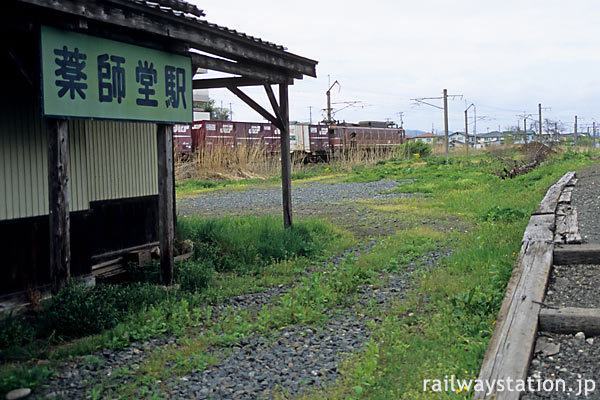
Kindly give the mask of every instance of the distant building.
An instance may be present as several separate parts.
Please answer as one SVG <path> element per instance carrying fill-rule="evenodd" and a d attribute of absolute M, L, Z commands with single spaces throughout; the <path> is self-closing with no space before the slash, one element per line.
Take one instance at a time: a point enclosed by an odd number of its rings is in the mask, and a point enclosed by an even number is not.
<path fill-rule="evenodd" d="M 412 137 L 408 137 L 407 140 L 418 142 L 423 142 L 431 145 L 436 144 L 443 142 L 443 137 L 430 133 L 425 133 L 420 135 Z"/>

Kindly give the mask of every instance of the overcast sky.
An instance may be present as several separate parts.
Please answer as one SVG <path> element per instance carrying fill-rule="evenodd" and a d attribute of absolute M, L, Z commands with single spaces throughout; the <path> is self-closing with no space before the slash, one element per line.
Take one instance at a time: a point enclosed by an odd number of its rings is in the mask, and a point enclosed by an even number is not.
<path fill-rule="evenodd" d="M 408 1 L 377 0 L 367 1 L 307 0 L 300 2 L 262 0 L 194 1 L 205 12 L 207 20 L 287 47 L 290 52 L 318 61 L 316 79 L 307 77 L 290 87 L 290 120 L 308 121 L 311 106 L 313 122 L 323 119 L 329 78 L 340 83 L 342 88 L 332 90 L 332 100 L 336 109 L 344 107 L 344 102 L 361 102 L 336 113 L 336 119 L 350 121 L 390 119 L 399 122 L 399 112 L 404 112 L 404 128 L 443 132 L 443 111 L 426 105 L 414 106 L 412 98 L 441 96 L 444 88 L 451 94 L 464 95 L 462 99 L 449 100 L 450 130 L 464 130 L 464 110 L 470 103 L 475 103 L 478 118 L 477 129 L 479 133 L 515 125 L 524 111 L 537 117 L 538 102 L 552 109 L 543 111 L 543 117 L 563 122 L 570 131 L 576 114 L 583 129 L 596 118 L 600 122 L 600 2 L 571 0 L 520 1 L 512 0 L 468 0 L 464 1 L 430 0 Z M 210 97 L 227 107 L 232 103 L 234 120 L 261 121 L 261 117 L 225 89 L 210 90 Z M 248 93 L 268 105 L 264 90 L 245 88 Z M 431 100 L 435 105 L 442 106 L 442 100 Z M 469 114 L 471 133 L 473 115 Z"/>

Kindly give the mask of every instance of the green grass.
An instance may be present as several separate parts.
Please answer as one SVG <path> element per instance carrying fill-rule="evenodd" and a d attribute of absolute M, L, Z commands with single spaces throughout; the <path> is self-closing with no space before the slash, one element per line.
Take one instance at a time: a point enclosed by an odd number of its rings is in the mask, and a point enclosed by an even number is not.
<path fill-rule="evenodd" d="M 365 348 L 345 361 L 337 384 L 324 391 L 306 395 L 319 398 L 429 398 L 432 394 L 422 392 L 423 379 L 439 379 L 453 374 L 461 378 L 476 375 L 494 324 L 530 212 L 536 207 L 548 187 L 565 172 L 593 162 L 591 154 L 566 153 L 528 174 L 512 180 L 502 180 L 492 173 L 502 166 L 497 160 L 484 156 L 474 158 L 398 160 L 383 162 L 373 168 L 356 168 L 345 180 L 362 181 L 381 179 L 415 180 L 398 186 L 400 192 L 423 193 L 423 197 L 395 200 L 385 204 L 365 202 L 364 206 L 380 212 L 396 214 L 410 226 L 386 238 L 360 257 L 348 256 L 337 265 L 316 266 L 329 254 L 336 254 L 356 244 L 352 236 L 317 220 L 297 222 L 293 230 L 283 231 L 277 218 L 183 219 L 178 228 L 179 235 L 196 243 L 194 260 L 175 271 L 181 287 L 162 294 L 164 298 L 153 302 L 141 295 L 135 313 L 123 312 L 114 326 L 96 334 L 62 344 L 56 335 L 30 342 L 26 339 L 2 350 L 3 364 L 0 368 L 0 393 L 18 386 L 38 387 L 64 359 L 90 354 L 101 348 L 122 348 L 134 341 L 165 335 L 177 336 L 177 345 L 156 349 L 136 370 L 125 368 L 115 372 L 128 378 L 128 384 L 121 389 L 111 389 L 108 377 L 94 383 L 92 396 L 109 395 L 116 398 L 148 397 L 159 381 L 205 368 L 226 356 L 232 345 L 248 335 L 269 333 L 294 324 L 323 324 L 334 311 L 350 306 L 362 317 L 379 317 L 370 327 L 372 340 Z M 405 299 L 385 309 L 356 304 L 357 290 L 361 284 L 385 285 L 386 274 L 399 271 L 439 246 L 454 248 L 452 256 L 441 261 L 435 270 L 417 273 L 412 290 Z M 215 316 L 210 305 L 236 295 L 260 290 L 277 284 L 292 285 L 287 293 L 262 309 L 242 311 L 231 308 Z M 157 278 L 157 270 L 135 270 L 141 288 Z M 12 335 L 0 336 L 6 342 L 33 335 L 25 326 L 15 326 Z M 447 398 L 462 397 L 466 393 L 443 393 L 438 396 Z M 87 307 L 85 301 L 76 300 L 83 310 Z"/>
<path fill-rule="evenodd" d="M 242 217 L 217 219 L 180 218 L 178 233 L 182 239 L 191 239 L 195 244 L 196 251 L 192 260 L 175 266 L 175 275 L 179 288 L 164 289 L 157 285 L 158 268 L 156 264 L 140 269 L 134 269 L 133 277 L 140 281 L 126 286 L 100 284 L 91 290 L 76 284 L 68 286 L 44 306 L 41 312 L 24 320 L 8 319 L 2 327 L 0 338 L 0 356 L 3 361 L 0 371 L 0 396 L 12 389 L 22 386 L 36 388 L 48 378 L 60 361 L 74 357 L 90 354 L 101 348 L 118 349 L 128 346 L 132 342 L 164 335 L 182 336 L 200 326 L 209 326 L 208 340 L 202 339 L 205 346 L 228 342 L 240 336 L 231 333 L 229 317 L 234 318 L 235 314 L 218 316 L 215 322 L 211 320 L 211 305 L 235 295 L 293 281 L 301 275 L 307 267 L 328 255 L 337 253 L 355 244 L 352 236 L 337 230 L 324 222 L 315 220 L 298 221 L 292 229 L 284 230 L 279 219 L 271 217 Z M 169 371 L 176 373 L 181 370 L 176 368 Z M 224 334 L 224 339 L 214 332 Z"/>
<path fill-rule="evenodd" d="M 412 178 L 415 182 L 402 185 L 396 191 L 426 193 L 427 199 L 418 201 L 418 211 L 414 205 L 414 199 L 407 199 L 405 208 L 401 199 L 395 206 L 398 212 L 425 214 L 429 217 L 436 214 L 441 218 L 453 216 L 464 223 L 465 230 L 456 229 L 446 235 L 456 249 L 451 257 L 442 261 L 436 270 L 421 274 L 409 297 L 404 301 L 396 303 L 390 311 L 372 310 L 372 314 L 380 317 L 382 322 L 371 325 L 372 340 L 362 351 L 346 360 L 338 383 L 324 392 L 315 393 L 305 396 L 311 398 L 417 399 L 434 397 L 447 398 L 460 398 L 472 395 L 463 391 L 455 393 L 435 393 L 423 391 L 423 379 L 440 379 L 453 375 L 460 379 L 476 377 L 495 323 L 495 319 L 504 295 L 504 290 L 512 271 L 529 214 L 534 210 L 548 188 L 567 171 L 579 168 L 593 161 L 591 154 L 567 154 L 548 162 L 530 173 L 511 180 L 502 180 L 492 173 L 498 162 L 489 159 L 469 160 L 456 159 L 449 163 L 436 159 L 423 163 L 390 162 L 371 170 L 358 171 L 349 179 L 366 180 L 382 175 L 399 179 Z M 385 212 L 394 212 L 394 206 L 390 206 Z"/>

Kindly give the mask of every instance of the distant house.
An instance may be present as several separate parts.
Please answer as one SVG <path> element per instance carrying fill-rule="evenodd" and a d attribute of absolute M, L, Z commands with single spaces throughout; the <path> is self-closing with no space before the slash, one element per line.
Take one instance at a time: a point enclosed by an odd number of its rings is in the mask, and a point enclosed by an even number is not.
<path fill-rule="evenodd" d="M 442 142 L 443 141 L 443 137 L 430 133 L 425 133 L 420 135 L 412 137 L 407 138 L 407 140 L 422 142 L 432 145 L 433 144 L 437 144 Z"/>

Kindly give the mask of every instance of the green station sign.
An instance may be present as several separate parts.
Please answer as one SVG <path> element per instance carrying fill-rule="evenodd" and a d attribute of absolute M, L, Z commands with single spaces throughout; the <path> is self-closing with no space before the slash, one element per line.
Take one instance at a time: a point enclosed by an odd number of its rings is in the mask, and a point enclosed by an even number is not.
<path fill-rule="evenodd" d="M 44 116 L 59 117 L 116 119 L 174 123 L 193 123 L 192 88 L 192 71 L 190 58 L 156 50 L 83 34 L 41 26 L 41 45 L 43 112 Z"/>

